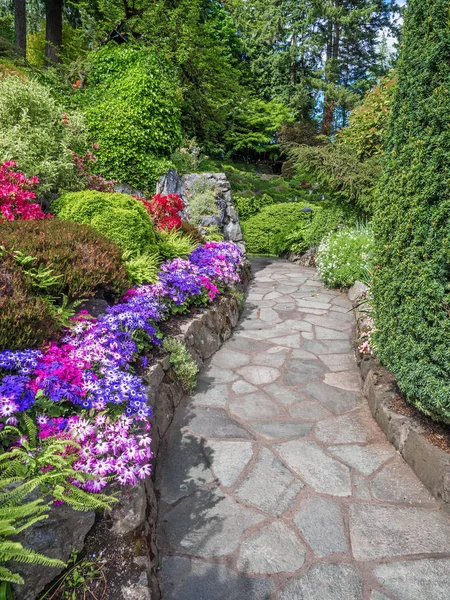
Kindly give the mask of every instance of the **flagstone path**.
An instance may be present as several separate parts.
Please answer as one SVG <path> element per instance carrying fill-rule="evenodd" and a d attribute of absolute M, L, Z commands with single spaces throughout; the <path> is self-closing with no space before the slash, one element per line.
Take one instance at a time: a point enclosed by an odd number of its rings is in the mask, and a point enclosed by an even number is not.
<path fill-rule="evenodd" d="M 313 270 L 279 260 L 258 259 L 252 262 L 255 274 L 243 318 L 234 333 L 199 376 L 198 389 L 179 412 L 163 449 L 157 475 L 161 498 L 160 541 L 162 552 L 163 600 L 450 600 L 450 516 L 442 510 L 385 438 L 371 416 L 362 394 L 353 348 L 354 318 L 347 296 L 325 288 Z"/>

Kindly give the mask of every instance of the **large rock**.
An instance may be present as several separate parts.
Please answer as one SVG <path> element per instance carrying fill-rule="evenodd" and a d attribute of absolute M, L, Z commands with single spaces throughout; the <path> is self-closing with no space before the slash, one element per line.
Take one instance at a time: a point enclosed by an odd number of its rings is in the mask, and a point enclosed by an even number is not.
<path fill-rule="evenodd" d="M 67 563 L 73 549 L 79 551 L 82 547 L 87 534 L 94 524 L 95 518 L 95 512 L 76 512 L 67 505 L 63 505 L 51 510 L 47 519 L 37 523 L 32 527 L 25 530 L 18 536 L 18 540 L 26 547 L 50 557 L 59 559 Z M 21 563 L 13 566 L 14 572 L 18 572 L 25 580 L 25 585 L 14 586 L 16 597 L 21 600 L 34 600 L 47 584 L 51 582 L 64 569 L 46 567 L 41 565 Z"/>
<path fill-rule="evenodd" d="M 189 198 L 192 188 L 199 180 L 203 182 L 214 191 L 219 212 L 219 216 L 212 219 L 210 224 L 216 224 L 226 240 L 237 242 L 243 242 L 243 237 L 238 214 L 233 202 L 231 187 L 229 181 L 224 173 L 204 173 L 202 174 L 191 174 L 182 176 L 181 180 L 184 188 L 187 205 L 187 212 L 189 212 Z"/>

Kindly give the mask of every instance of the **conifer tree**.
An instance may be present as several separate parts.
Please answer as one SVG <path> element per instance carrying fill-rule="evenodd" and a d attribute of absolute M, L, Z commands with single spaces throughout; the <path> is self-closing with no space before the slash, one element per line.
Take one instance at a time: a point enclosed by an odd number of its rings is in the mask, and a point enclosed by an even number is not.
<path fill-rule="evenodd" d="M 403 34 L 403 44 L 398 70 L 398 86 L 394 97 L 385 149 L 384 172 L 379 188 L 380 198 L 375 217 L 375 229 L 378 258 L 374 288 L 378 353 L 383 362 L 395 374 L 400 388 L 420 410 L 434 418 L 450 422 L 450 104 L 450 25 L 448 0 L 409 0 Z"/>

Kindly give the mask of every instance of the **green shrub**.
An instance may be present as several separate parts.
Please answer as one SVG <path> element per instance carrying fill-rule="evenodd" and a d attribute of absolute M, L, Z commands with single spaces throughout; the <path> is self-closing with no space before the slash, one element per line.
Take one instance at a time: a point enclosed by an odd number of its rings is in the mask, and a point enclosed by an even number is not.
<path fill-rule="evenodd" d="M 196 383 L 196 377 L 199 370 L 191 355 L 184 344 L 175 338 L 171 337 L 166 337 L 163 342 L 163 351 L 170 353 L 170 362 L 176 375 L 180 381 L 184 390 L 187 392 L 191 392 L 194 388 Z"/>
<path fill-rule="evenodd" d="M 330 204 L 321 206 L 319 210 L 315 210 L 312 219 L 310 226 L 306 233 L 306 240 L 308 247 L 317 247 L 325 236 L 330 233 L 345 225 L 350 226 L 354 224 L 356 219 L 355 214 L 350 210 L 339 205 Z"/>
<path fill-rule="evenodd" d="M 330 233 L 322 241 L 317 251 L 316 262 L 319 274 L 328 287 L 347 287 L 353 285 L 356 281 L 365 277 L 373 265 L 373 235 L 370 227 L 365 226 L 351 229 L 346 229 Z"/>
<path fill-rule="evenodd" d="M 177 229 L 173 229 L 168 231 L 164 230 L 158 232 L 158 247 L 161 254 L 164 259 L 168 260 L 179 257 L 183 258 L 187 258 L 192 251 L 199 245 L 190 235 L 187 235 Z"/>
<path fill-rule="evenodd" d="M 0 261 L 0 350 L 8 349 L 13 350 L 42 345 L 45 342 L 56 337 L 60 328 L 48 302 L 42 297 L 36 296 L 29 290 L 26 277 L 17 266 L 16 261 L 10 256 L 1 256 Z"/>
<path fill-rule="evenodd" d="M 450 423 L 450 305 L 449 284 L 450 262 L 450 57 L 448 0 L 425 1 L 410 0 L 406 11 L 401 55 L 397 71 L 398 88 L 394 96 L 385 147 L 384 168 L 379 187 L 379 200 L 374 220 L 377 266 L 375 273 L 373 291 L 375 314 L 377 352 L 382 361 L 395 375 L 400 389 L 419 410 L 437 420 Z"/>
<path fill-rule="evenodd" d="M 1 223 L 1 244 L 9 250 L 18 250 L 29 256 L 36 257 L 36 267 L 51 267 L 58 278 L 51 290 L 56 295 L 67 295 L 70 300 L 92 296 L 99 290 L 108 298 L 117 297 L 125 292 L 129 284 L 122 262 L 120 252 L 116 245 L 110 242 L 88 226 L 53 219 L 42 221 L 18 221 Z"/>
<path fill-rule="evenodd" d="M 92 141 L 98 143 L 99 147 L 96 151 L 97 161 L 94 166 L 95 172 L 110 179 L 114 179 L 140 189 L 146 188 L 152 191 L 159 176 L 171 167 L 170 155 L 181 143 L 180 110 L 180 96 L 177 90 L 176 77 L 164 61 L 152 49 L 133 44 L 120 45 L 109 43 L 91 55 L 88 92 L 85 97 L 87 124 Z"/>
<path fill-rule="evenodd" d="M 302 212 L 307 205 L 304 203 L 281 203 L 268 206 L 262 209 L 259 213 L 248 220 L 241 223 L 247 250 L 251 254 L 277 254 L 278 248 L 279 236 L 287 233 L 296 228 L 299 220 L 304 219 L 306 213 Z"/>
<path fill-rule="evenodd" d="M 205 224 L 205 220 L 216 217 L 219 217 L 220 211 L 217 202 L 213 184 L 209 183 L 205 178 L 198 178 L 192 186 L 189 192 L 189 201 L 188 208 L 190 216 L 190 220 L 195 226 L 199 227 Z"/>
<path fill-rule="evenodd" d="M 156 282 L 158 275 L 160 263 L 160 258 L 158 254 L 151 254 L 145 253 L 136 255 L 125 253 L 124 256 L 126 270 L 131 281 L 135 285 L 139 285 Z"/>
<path fill-rule="evenodd" d="M 0 78 L 0 163 L 6 160 L 16 160 L 19 169 L 29 177 L 34 175 L 39 177 L 38 196 L 44 196 L 50 192 L 59 189 L 76 189 L 80 186 L 71 152 L 84 144 L 84 121 L 81 113 L 76 113 L 63 121 L 63 111 L 54 100 L 47 89 L 36 81 L 13 76 Z"/>
<path fill-rule="evenodd" d="M 0 349 L 14 349 L 36 346 L 56 337 L 64 324 L 64 313 L 53 304 L 63 302 L 65 297 L 71 301 L 100 294 L 112 300 L 125 292 L 129 284 L 118 247 L 87 226 L 55 220 L 40 221 L 18 221 L 2 223 L 1 228 L 2 246 L 7 250 L 0 253 Z M 17 260 L 15 250 L 32 260 Z"/>
<path fill-rule="evenodd" d="M 149 216 L 142 202 L 126 194 L 91 191 L 65 193 L 52 204 L 52 210 L 62 219 L 90 225 L 100 233 L 118 245 L 121 251 L 135 253 L 157 253 L 154 229 Z"/>
<path fill-rule="evenodd" d="M 342 144 L 355 150 L 359 158 L 363 160 L 382 152 L 383 141 L 388 123 L 390 108 L 396 85 L 396 77 L 392 75 L 388 77 L 383 77 L 378 85 L 373 89 L 367 92 L 361 104 L 351 111 L 348 126 L 340 130 L 336 135 L 336 139 Z"/>
<path fill-rule="evenodd" d="M 272 197 L 266 194 L 261 195 L 263 196 L 252 196 L 248 197 L 236 195 L 234 197 L 234 203 L 239 214 L 240 219 L 244 221 L 257 214 L 263 207 L 271 205 L 275 203 Z"/>

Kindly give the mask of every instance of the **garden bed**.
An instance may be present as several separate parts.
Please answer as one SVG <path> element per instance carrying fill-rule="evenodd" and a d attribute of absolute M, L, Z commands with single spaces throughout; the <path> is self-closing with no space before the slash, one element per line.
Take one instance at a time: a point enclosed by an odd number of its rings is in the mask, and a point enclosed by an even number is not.
<path fill-rule="evenodd" d="M 23 535 L 27 546 L 52 556 L 62 556 L 66 559 L 73 547 L 79 552 L 79 571 L 93 564 L 100 573 L 92 584 L 94 593 L 99 592 L 102 600 L 116 600 L 120 598 L 158 599 L 159 589 L 156 575 L 158 556 L 155 539 L 155 524 L 157 516 L 157 503 L 152 478 L 147 478 L 138 485 L 120 489 L 120 501 L 107 516 L 95 518 L 94 512 L 82 513 L 74 511 L 67 506 L 58 507 L 52 511 L 51 518 L 25 531 Z M 177 338 L 184 343 L 199 367 L 218 350 L 224 341 L 229 338 L 239 319 L 241 306 L 236 296 L 232 293 L 220 297 L 210 306 L 183 318 L 177 318 L 172 334 L 177 331 Z M 167 355 L 155 352 L 155 358 L 146 369 L 143 378 L 148 387 L 148 403 L 153 408 L 152 431 L 153 463 L 157 458 L 158 450 L 184 394 L 183 388 L 170 363 Z M 35 600 L 47 584 L 47 599 L 58 600 L 64 597 L 55 582 L 55 569 L 30 564 L 21 566 L 21 573 L 27 583 L 17 589 L 17 596 L 24 600 Z M 252 273 L 248 264 L 241 266 L 241 283 L 233 287 L 237 291 L 246 291 Z"/>
<path fill-rule="evenodd" d="M 374 356 L 362 356 L 358 351 L 358 362 L 364 382 L 364 392 L 373 416 L 388 439 L 400 453 L 410 467 L 435 498 L 442 501 L 446 509 L 450 512 L 450 427 L 435 422 L 421 413 L 407 401 L 400 391 L 394 377 Z M 364 324 L 364 313 L 356 309 L 357 328 L 359 334 Z M 349 292 L 350 299 L 356 302 L 355 285 Z"/>

